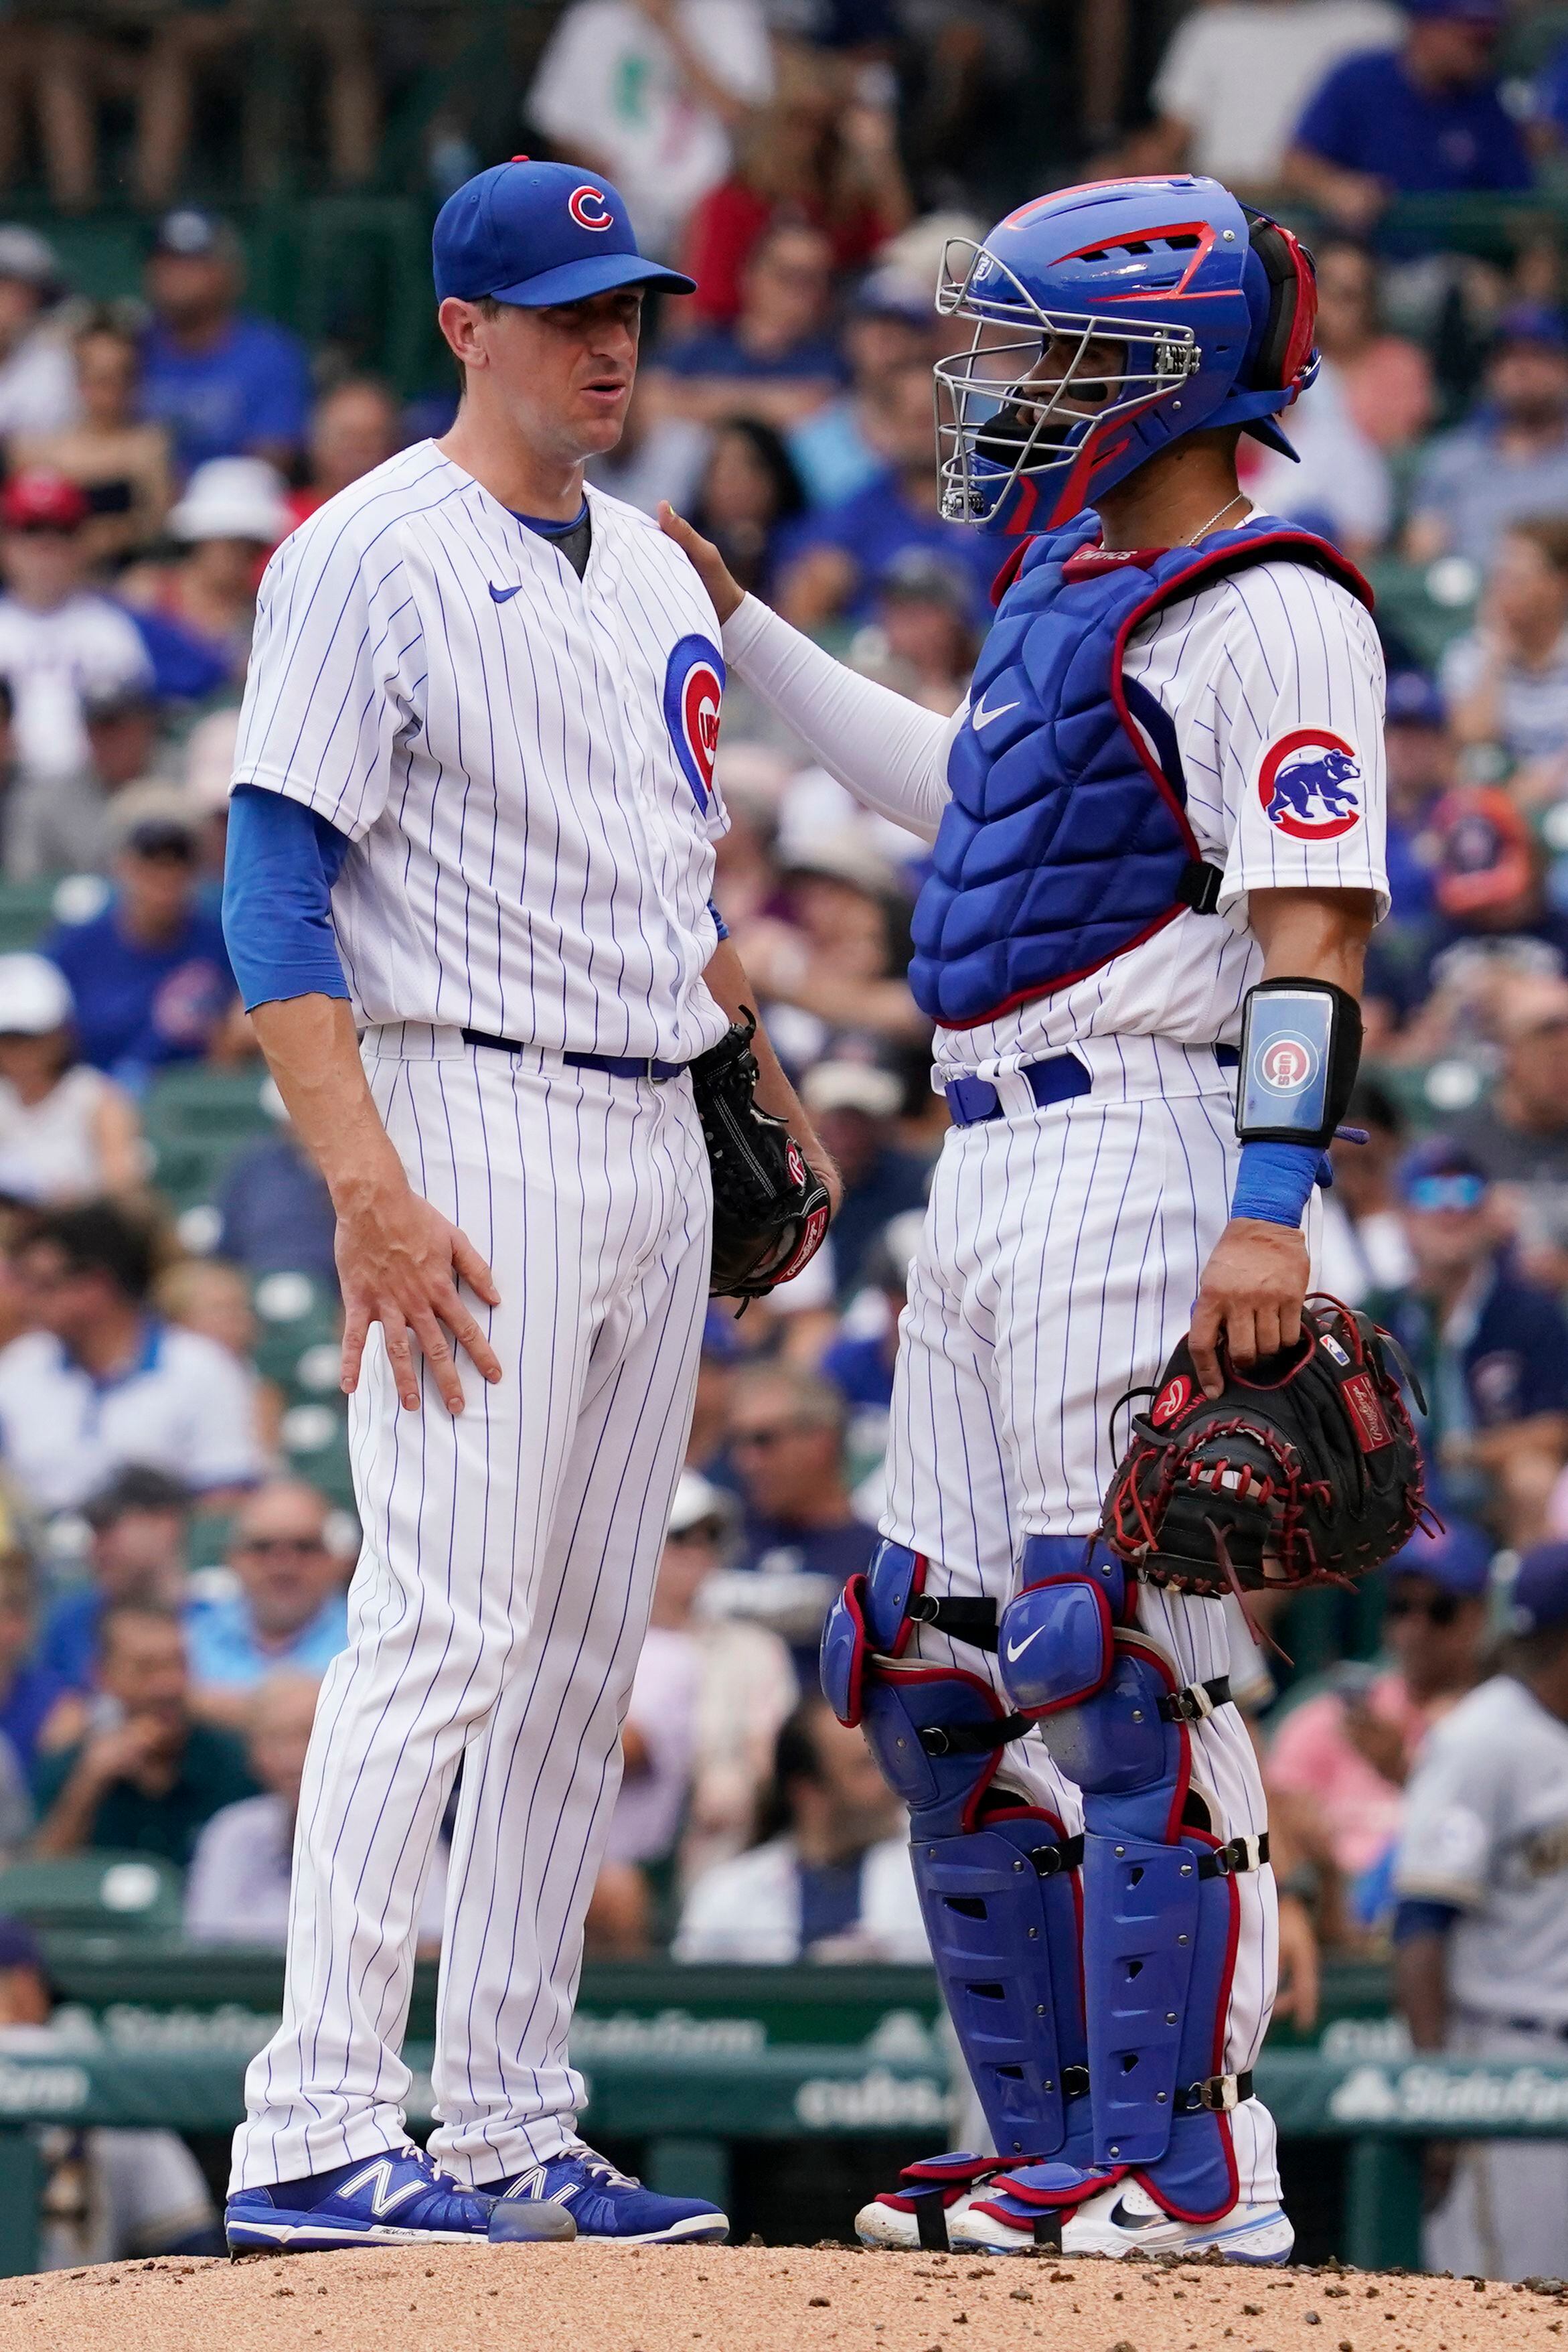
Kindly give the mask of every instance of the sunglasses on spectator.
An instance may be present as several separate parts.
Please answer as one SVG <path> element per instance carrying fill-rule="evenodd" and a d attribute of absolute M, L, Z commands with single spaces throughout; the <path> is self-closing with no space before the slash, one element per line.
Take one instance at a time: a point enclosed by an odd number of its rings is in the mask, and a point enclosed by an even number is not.
<path fill-rule="evenodd" d="M 326 1548 L 319 1536 L 277 1537 L 248 1538 L 237 1542 L 235 1548 L 238 1552 L 259 1559 L 277 1558 L 287 1556 L 305 1557 L 318 1554 Z"/>
<path fill-rule="evenodd" d="M 1465 1173 L 1420 1177 L 1410 1185 L 1407 1195 L 1409 1205 L 1422 1211 L 1472 1211 L 1480 1206 L 1487 1192 L 1487 1181 L 1479 1176 Z"/>
<path fill-rule="evenodd" d="M 732 1432 L 729 1442 L 731 1451 L 771 1451 L 795 1434 L 801 1433 L 809 1425 L 797 1420 L 749 1429 L 738 1429 Z"/>
<path fill-rule="evenodd" d="M 45 537 L 65 539 L 75 538 L 77 526 L 45 520 L 32 520 L 5 526 L 10 536 Z"/>
<path fill-rule="evenodd" d="M 717 1544 L 724 1531 L 719 1521 L 706 1518 L 681 1529 L 671 1528 L 667 1533 L 666 1542 L 688 1546 Z"/>
<path fill-rule="evenodd" d="M 1386 1620 L 1395 1621 L 1423 1616 L 1434 1629 L 1449 1629 L 1457 1620 L 1460 1597 L 1446 1591 L 1430 1596 L 1422 1596 L 1412 1592 L 1391 1594 L 1385 1603 L 1385 1613 Z"/>

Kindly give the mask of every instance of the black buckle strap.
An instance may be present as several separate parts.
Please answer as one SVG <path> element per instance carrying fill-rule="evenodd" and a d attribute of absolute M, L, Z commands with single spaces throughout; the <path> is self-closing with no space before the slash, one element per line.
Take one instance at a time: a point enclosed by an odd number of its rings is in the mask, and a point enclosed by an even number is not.
<path fill-rule="evenodd" d="M 1192 1685 L 1164 1696 L 1158 1701 L 1157 1711 L 1162 1719 L 1168 1722 L 1192 1722 L 1206 1719 L 1232 1698 L 1229 1675 L 1223 1675 L 1200 1684 Z"/>
<path fill-rule="evenodd" d="M 989 1600 L 941 1599 L 922 1593 L 912 1596 L 905 1612 L 909 1619 L 976 1648 L 994 1653 L 998 1643 L 998 1621 L 996 1602 Z"/>
<path fill-rule="evenodd" d="M 931 2186 L 907 2191 L 914 2210 L 919 2245 L 924 2252 L 946 2252 L 951 2250 L 946 2221 L 946 2202 L 945 2189 L 939 2186 Z"/>
<path fill-rule="evenodd" d="M 1035 2214 L 1032 2223 L 1032 2237 L 1035 2247 L 1041 2251 L 1060 2254 L 1062 2248 L 1063 2214 L 1060 2209 L 1051 2209 Z"/>
<path fill-rule="evenodd" d="M 1090 2071 L 1086 2065 L 1069 2065 L 1062 2070 L 1061 2087 L 1064 2099 L 1072 2099 L 1089 2095 L 1091 2086 Z"/>
<path fill-rule="evenodd" d="M 1030 1851 L 1030 1858 L 1040 1878 L 1047 1878 L 1078 1868 L 1082 1863 L 1084 1853 L 1084 1837 L 1080 1833 L 1043 1844 Z"/>
<path fill-rule="evenodd" d="M 1231 1875 L 1262 1867 L 1270 1860 L 1270 1836 L 1266 1831 L 1254 1837 L 1238 1836 L 1216 1850 L 1205 1854 L 1199 1862 L 1197 1871 L 1200 1880 Z"/>
<path fill-rule="evenodd" d="M 1032 1726 L 1022 1715 L 1013 1714 L 988 1725 L 932 1726 L 920 1728 L 918 1741 L 924 1752 L 932 1758 L 988 1754 L 1023 1736 Z"/>
<path fill-rule="evenodd" d="M 1239 2074 L 1217 2075 L 1192 2084 L 1175 2092 L 1173 2103 L 1176 2114 L 1188 2114 L 1205 2112 L 1228 2113 L 1253 2095 L 1253 2072 L 1248 2070 Z"/>
<path fill-rule="evenodd" d="M 1224 877 L 1222 869 L 1199 859 L 1187 861 L 1177 878 L 1175 895 L 1178 903 L 1200 913 L 1213 913 L 1218 904 Z"/>

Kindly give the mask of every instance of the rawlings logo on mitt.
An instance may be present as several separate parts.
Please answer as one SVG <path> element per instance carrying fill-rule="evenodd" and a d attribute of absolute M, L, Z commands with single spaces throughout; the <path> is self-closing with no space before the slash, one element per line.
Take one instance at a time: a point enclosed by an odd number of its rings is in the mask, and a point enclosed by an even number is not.
<path fill-rule="evenodd" d="M 755 1015 L 744 1006 L 745 1021 L 691 1065 L 695 1100 L 708 1151 L 714 1194 L 714 1223 L 710 1296 L 761 1297 L 801 1270 L 819 1248 L 830 1223 L 829 1194 L 781 1119 L 758 1108 L 754 1098 L 759 1073 L 751 1044 L 757 1026 Z"/>
<path fill-rule="evenodd" d="M 1227 1386 L 1218 1400 L 1204 1395 L 1185 1338 L 1173 1351 L 1110 1485 L 1102 1520 L 1105 1539 L 1145 1580 L 1215 1598 L 1236 1590 L 1347 1583 L 1387 1560 L 1408 1538 L 1423 1517 L 1424 1488 L 1420 1451 L 1390 1360 L 1401 1365 L 1424 1412 L 1426 1401 L 1387 1332 L 1334 1300 L 1316 1297 L 1305 1306 L 1298 1347 L 1242 1371 L 1226 1361 Z"/>

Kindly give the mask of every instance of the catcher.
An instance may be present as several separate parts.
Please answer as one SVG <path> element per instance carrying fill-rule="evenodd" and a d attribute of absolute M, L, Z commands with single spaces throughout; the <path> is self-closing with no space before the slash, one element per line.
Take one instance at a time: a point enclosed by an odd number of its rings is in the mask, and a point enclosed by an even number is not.
<path fill-rule="evenodd" d="M 1208 180 L 1181 176 L 1079 186 L 1022 206 L 977 246 L 952 247 L 937 306 L 974 331 L 937 369 L 943 511 L 1012 542 L 967 706 L 946 722 L 852 675 L 736 587 L 713 549 L 669 515 L 723 622 L 725 661 L 862 801 L 935 841 L 915 920 L 911 988 L 936 1027 L 936 1076 L 952 1114 L 900 1331 L 881 1550 L 825 1628 L 823 1684 L 911 1809 L 912 1857 L 937 1970 L 997 2152 L 933 2158 L 859 2214 L 867 2243 L 1101 2252 L 1218 2251 L 1249 2263 L 1289 2257 L 1271 2123 L 1251 2079 L 1276 1989 L 1277 1917 L 1260 1775 L 1229 1690 L 1227 1589 L 1356 1572 L 1396 1544 L 1419 1507 L 1415 1453 L 1379 1339 L 1331 1307 L 1306 1313 L 1312 1192 L 1357 1067 L 1363 949 L 1385 905 L 1381 659 L 1365 585 L 1331 546 L 1252 510 L 1235 468 L 1242 432 L 1290 450 L 1276 419 L 1314 375 L 1312 269 L 1296 239 Z M 1108 1429 L 1129 1381 L 1155 1390 L 1119 1478 Z"/>

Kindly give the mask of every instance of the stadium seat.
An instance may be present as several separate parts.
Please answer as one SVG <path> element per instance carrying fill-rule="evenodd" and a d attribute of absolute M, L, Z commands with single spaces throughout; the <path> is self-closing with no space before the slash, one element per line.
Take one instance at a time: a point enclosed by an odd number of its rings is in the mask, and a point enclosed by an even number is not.
<path fill-rule="evenodd" d="M 214 1070 L 200 1065 L 166 1069 L 155 1080 L 143 1104 L 143 1128 L 151 1152 L 152 1180 L 180 1211 L 211 1199 L 231 1158 L 245 1143 L 275 1132 L 275 1125 L 261 1104 L 265 1076 L 256 1064 L 235 1070 Z"/>
<path fill-rule="evenodd" d="M 40 1930 L 98 1931 L 118 1935 L 176 1933 L 183 1916 L 182 1872 L 159 1856 L 132 1853 L 100 1852 L 59 1858 L 19 1862 L 0 1873 L 0 1915 L 23 1918 Z"/>

